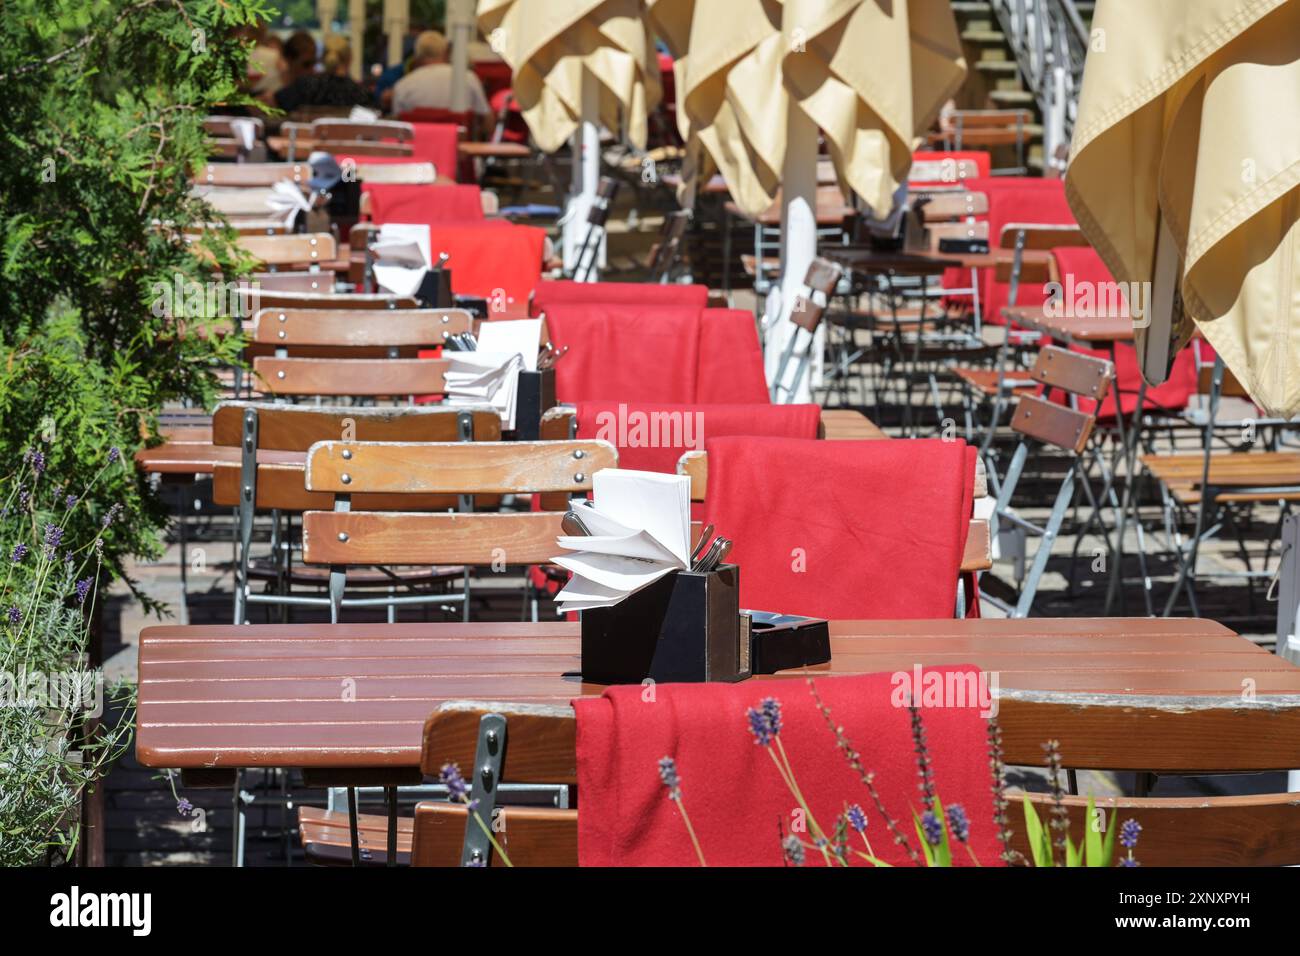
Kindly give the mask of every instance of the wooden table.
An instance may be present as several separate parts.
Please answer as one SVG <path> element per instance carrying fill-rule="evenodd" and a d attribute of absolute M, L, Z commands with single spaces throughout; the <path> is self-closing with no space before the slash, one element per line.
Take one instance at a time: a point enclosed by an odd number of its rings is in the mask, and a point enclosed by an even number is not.
<path fill-rule="evenodd" d="M 887 439 L 891 437 L 859 411 L 851 409 L 823 409 L 820 416 L 824 439 L 830 440 L 870 440 Z"/>
<path fill-rule="evenodd" d="M 1008 321 L 1045 334 L 1056 340 L 1092 349 L 1105 348 L 1118 343 L 1132 343 L 1135 336 L 1132 320 L 1127 313 L 1092 316 L 1057 314 L 1049 315 L 1042 306 L 1015 306 L 1002 309 Z"/>
<path fill-rule="evenodd" d="M 140 633 L 136 755 L 144 766 L 209 772 L 209 783 L 247 767 L 297 767 L 340 781 L 400 783 L 417 780 L 424 720 L 443 701 L 458 699 L 560 704 L 604 689 L 579 679 L 579 625 L 563 623 L 394 624 L 227 626 L 154 626 Z M 811 670 L 820 675 L 910 671 L 914 666 L 969 663 L 999 674 L 1000 719 L 1008 762 L 1037 765 L 1045 738 L 1057 738 L 1070 767 L 1190 772 L 1300 767 L 1300 669 L 1210 620 L 1106 618 L 832 622 L 833 662 Z M 756 700 L 767 679 L 754 678 Z"/>

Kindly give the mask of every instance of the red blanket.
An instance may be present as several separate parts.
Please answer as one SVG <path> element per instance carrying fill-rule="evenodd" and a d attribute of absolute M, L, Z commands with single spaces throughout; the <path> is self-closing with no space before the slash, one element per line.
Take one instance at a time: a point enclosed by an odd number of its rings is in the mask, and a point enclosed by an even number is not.
<path fill-rule="evenodd" d="M 476 185 L 407 185 L 362 183 L 362 190 L 370 196 L 372 222 L 379 223 L 439 223 L 483 220 L 481 192 Z"/>
<path fill-rule="evenodd" d="M 709 477 L 704 518 L 735 543 L 730 559 L 741 566 L 741 603 L 744 607 L 837 619 L 951 618 L 955 611 L 957 579 L 970 520 L 974 465 L 963 441 L 924 440 L 804 442 L 786 439 L 725 437 L 706 441 Z"/>
<path fill-rule="evenodd" d="M 781 703 L 780 741 L 813 817 L 833 841 L 836 817 L 848 805 L 859 804 L 867 816 L 865 834 L 876 856 L 893 865 L 911 865 L 907 852 L 895 844 L 866 787 L 841 754 L 803 678 L 722 684 L 658 685 L 649 704 L 642 686 L 611 687 L 599 698 L 575 699 L 579 822 L 579 863 L 584 866 L 698 866 L 698 860 L 679 810 L 660 778 L 659 760 L 673 757 L 680 782 L 681 801 L 709 866 L 782 866 L 782 836 L 794 835 L 810 845 L 815 841 L 805 816 L 779 774 L 769 747 L 756 745 L 746 713 L 770 696 Z M 920 850 L 912 813 L 924 813 L 907 707 L 898 705 L 917 675 L 906 673 L 816 678 L 816 690 L 873 777 L 882 804 L 918 855 Z M 998 865 L 999 850 L 992 824 L 991 780 L 978 694 L 964 691 L 942 702 L 950 706 L 920 708 L 936 791 L 945 808 L 960 804 L 968 816 L 971 845 L 981 865 Z M 973 689 L 979 671 L 961 665 L 921 671 L 921 688 L 945 674 L 961 675 L 961 686 Z M 952 844 L 954 864 L 972 865 L 965 847 Z M 814 847 L 804 851 L 808 866 L 824 866 L 822 855 Z M 866 850 L 862 834 L 849 830 L 849 848 Z M 857 856 L 852 865 L 870 865 Z"/>
<path fill-rule="evenodd" d="M 727 404 L 674 404 L 607 402 L 580 402 L 577 409 L 579 439 L 606 439 L 618 447 L 620 468 L 675 473 L 679 459 L 687 450 L 703 450 L 705 439 L 739 435 L 813 439 L 817 437 L 821 408 L 815 405 Z"/>
<path fill-rule="evenodd" d="M 453 293 L 492 298 L 502 291 L 508 305 L 527 302 L 540 277 L 545 233 L 541 228 L 513 224 L 498 220 L 484 220 L 480 222 L 437 223 L 431 224 L 431 255 L 434 260 L 444 251 L 452 257 L 447 267 L 452 271 Z"/>
<path fill-rule="evenodd" d="M 459 166 L 459 130 L 455 124 L 430 123 L 417 123 L 412 124 L 414 130 L 413 157 L 421 161 L 433 162 L 438 176 L 458 179 L 457 173 Z"/>
<path fill-rule="evenodd" d="M 709 291 L 706 286 L 666 284 L 612 282 L 581 283 L 568 280 L 542 280 L 536 292 L 533 303 L 534 315 L 552 305 L 588 303 L 678 305 L 705 308 Z"/>
<path fill-rule="evenodd" d="M 672 403 L 765 403 L 768 398 L 762 371 L 762 360 L 752 316 L 739 310 L 703 310 L 693 307 L 638 303 L 575 303 L 549 305 L 545 315 L 553 344 L 571 349 L 556 367 L 557 397 L 562 403 L 595 400 Z"/>
<path fill-rule="evenodd" d="M 1113 287 L 1114 279 L 1097 252 L 1090 247 L 1062 247 L 1052 251 L 1061 276 L 1063 293 L 1068 296 L 1072 290 L 1075 295 L 1066 303 L 1074 307 L 1087 307 L 1090 301 L 1094 307 L 1103 299 L 1114 301 Z M 1197 368 L 1191 348 L 1182 350 L 1174 359 L 1168 380 L 1157 387 L 1148 387 L 1143 406 L 1145 410 L 1181 411 L 1197 389 Z M 1123 414 L 1130 415 L 1136 407 L 1141 374 L 1135 347 L 1117 343 L 1115 357 L 1117 382 Z M 1115 399 L 1113 391 L 1103 402 L 1098 414 L 1103 418 L 1113 418 L 1115 414 Z M 1094 350 L 1076 347 L 1078 351 L 1110 360 L 1110 349 Z M 1096 403 L 1080 398 L 1080 410 L 1089 411 L 1096 407 Z M 1208 354 L 1212 363 L 1214 354 L 1207 343 L 1202 343 L 1203 355 Z"/>

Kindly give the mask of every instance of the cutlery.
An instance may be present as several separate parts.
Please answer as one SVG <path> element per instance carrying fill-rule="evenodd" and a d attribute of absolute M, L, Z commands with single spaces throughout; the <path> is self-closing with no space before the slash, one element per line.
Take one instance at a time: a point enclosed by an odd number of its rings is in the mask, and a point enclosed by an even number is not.
<path fill-rule="evenodd" d="M 706 544 L 710 539 L 715 529 L 714 524 L 708 524 L 703 529 L 700 537 L 690 555 L 690 559 L 689 564 L 694 565 L 700 555 Z"/>
<path fill-rule="evenodd" d="M 586 525 L 575 511 L 570 510 L 563 515 L 561 526 L 565 534 L 571 536 L 590 536 L 590 532 Z"/>

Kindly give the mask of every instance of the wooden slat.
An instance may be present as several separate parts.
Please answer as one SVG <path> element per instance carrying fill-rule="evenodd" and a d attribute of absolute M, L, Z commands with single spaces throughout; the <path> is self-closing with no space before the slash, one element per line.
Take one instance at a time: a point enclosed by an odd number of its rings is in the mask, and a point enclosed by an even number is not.
<path fill-rule="evenodd" d="M 255 314 L 254 342 L 289 348 L 302 345 L 327 346 L 425 346 L 440 345 L 451 335 L 471 331 L 473 324 L 470 313 L 462 309 L 368 310 L 315 309 L 311 310 L 264 308 Z"/>
<path fill-rule="evenodd" d="M 415 394 L 439 394 L 445 391 L 444 375 L 448 365 L 447 360 L 395 359 L 349 359 L 281 358 L 263 356 L 254 359 L 254 384 L 260 391 L 275 395 L 369 396 L 399 396 Z"/>
<path fill-rule="evenodd" d="M 305 468 L 304 464 L 267 464 L 258 466 L 255 507 L 259 509 L 277 509 L 294 512 L 333 509 L 335 502 L 333 493 L 308 491 L 304 484 Z M 361 511 L 445 511 L 455 509 L 459 503 L 457 495 L 361 494 L 353 497 L 352 508 Z M 213 473 L 212 503 L 222 506 L 237 507 L 241 504 L 241 466 L 236 463 L 216 463 Z"/>
<path fill-rule="evenodd" d="M 324 291 L 318 293 L 249 288 L 241 290 L 240 295 L 245 306 L 246 314 L 251 314 L 260 309 L 270 308 L 289 309 L 415 309 L 419 305 L 414 298 L 385 294 L 347 294 Z M 333 273 L 315 273 L 328 282 L 327 288 L 333 288 Z"/>
<path fill-rule="evenodd" d="M 999 246 L 1004 249 L 1015 249 L 1020 233 L 1024 234 L 1024 249 L 1046 251 L 1060 247 L 1075 246 L 1089 246 L 1088 241 L 1077 224 L 1059 224 L 1015 222 L 1003 224 L 999 237 Z"/>
<path fill-rule="evenodd" d="M 333 273 L 305 271 L 301 272 L 285 271 L 254 273 L 240 283 L 241 287 L 259 291 L 263 293 L 274 292 L 319 293 L 332 294 L 334 279 Z"/>
<path fill-rule="evenodd" d="M 440 181 L 434 164 L 430 162 L 414 162 L 410 163 L 390 163 L 386 164 L 356 163 L 356 176 L 359 181 L 377 184 L 430 185 Z M 443 178 L 442 182 L 453 184 L 454 180 Z"/>
<path fill-rule="evenodd" d="M 196 183 L 221 186 L 232 186 L 267 187 L 284 180 L 305 184 L 312 176 L 310 165 L 304 163 L 213 163 L 207 165 L 193 178 Z"/>
<path fill-rule="evenodd" d="M 617 467 L 617 452 L 612 444 L 601 440 L 568 440 L 559 442 L 463 443 L 412 443 L 320 442 L 309 450 L 306 483 L 308 489 L 341 493 L 366 491 L 396 493 L 489 493 L 516 494 L 561 491 L 577 494 L 591 489 L 592 475 L 601 469 Z"/>
<path fill-rule="evenodd" d="M 414 141 L 414 127 L 410 123 L 389 120 L 355 121 L 344 119 L 322 118 L 314 121 L 311 125 L 312 134 L 318 139 L 341 140 L 393 140 L 404 143 Z"/>
<path fill-rule="evenodd" d="M 987 215 L 990 206 L 987 193 L 961 190 L 948 193 L 934 194 L 921 210 L 926 223 L 935 223 L 956 220 L 976 216 Z M 987 223 L 984 233 L 987 237 Z"/>
<path fill-rule="evenodd" d="M 1012 430 L 1052 446 L 1072 451 L 1078 454 L 1086 448 L 1096 417 L 1031 395 L 1025 395 L 1020 398 L 1011 421 Z"/>
<path fill-rule="evenodd" d="M 312 151 L 320 150 L 339 155 L 367 157 L 410 157 L 414 155 L 412 144 L 371 140 L 333 139 L 316 139 L 311 145 Z M 277 138 L 271 138 L 267 142 L 274 147 Z M 298 148 L 304 148 L 301 142 Z"/>
<path fill-rule="evenodd" d="M 265 263 L 275 265 L 298 263 L 312 263 L 333 260 L 337 254 L 337 245 L 332 233 L 306 233 L 286 236 L 241 236 L 238 241 L 240 248 Z"/>
<path fill-rule="evenodd" d="M 303 560 L 308 563 L 345 565 L 406 563 L 411 564 L 459 564 L 475 566 L 544 564 L 560 551 L 555 539 L 561 534 L 561 514 L 552 512 L 479 514 L 451 514 L 306 511 L 302 522 Z"/>
<path fill-rule="evenodd" d="M 576 867 L 578 863 L 577 838 L 577 810 L 537 807 L 509 807 L 500 808 L 496 820 L 499 830 L 493 835 L 509 857 L 512 867 Z M 459 867 L 467 824 L 476 828 L 478 823 L 470 821 L 465 806 L 441 802 L 423 802 L 416 807 L 412 859 L 413 866 Z M 494 851 L 491 860 L 493 866 L 505 866 Z"/>
<path fill-rule="evenodd" d="M 503 782 L 577 784 L 576 724 L 571 707 L 532 706 L 506 703 L 488 704 L 480 702 L 449 702 L 436 709 L 425 722 L 421 768 L 425 775 L 436 775 L 444 764 L 452 763 L 464 767 L 473 767 L 481 716 L 490 713 L 500 713 L 507 717 L 507 741 L 510 758 L 503 763 L 502 778 Z"/>
<path fill-rule="evenodd" d="M 1059 389 L 1100 402 L 1106 395 L 1114 373 L 1113 366 L 1110 361 L 1052 346 L 1048 346 L 1040 350 L 1030 374 L 1032 378 L 1051 388 Z"/>
<path fill-rule="evenodd" d="M 242 417 L 247 409 L 256 409 L 258 413 L 258 448 L 305 452 L 315 443 L 323 440 L 435 442 L 459 440 L 459 415 L 466 413 L 471 416 L 473 438 L 477 441 L 495 441 L 501 438 L 501 419 L 494 410 L 441 407 L 411 407 L 297 406 L 239 401 L 219 403 L 214 413 L 212 423 L 212 442 L 217 445 L 238 447 L 242 441 Z"/>

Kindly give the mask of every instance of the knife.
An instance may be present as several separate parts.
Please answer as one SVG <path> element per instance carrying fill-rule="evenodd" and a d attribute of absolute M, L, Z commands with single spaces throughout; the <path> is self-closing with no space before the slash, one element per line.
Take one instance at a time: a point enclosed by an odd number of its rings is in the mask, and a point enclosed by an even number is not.
<path fill-rule="evenodd" d="M 691 553 L 689 564 L 693 567 L 707 543 L 713 534 L 715 527 L 713 524 L 708 524 L 703 529 L 701 535 Z"/>
<path fill-rule="evenodd" d="M 590 536 L 590 532 L 586 525 L 575 511 L 570 510 L 564 514 L 561 525 L 562 529 L 566 535 L 573 536 Z"/>

